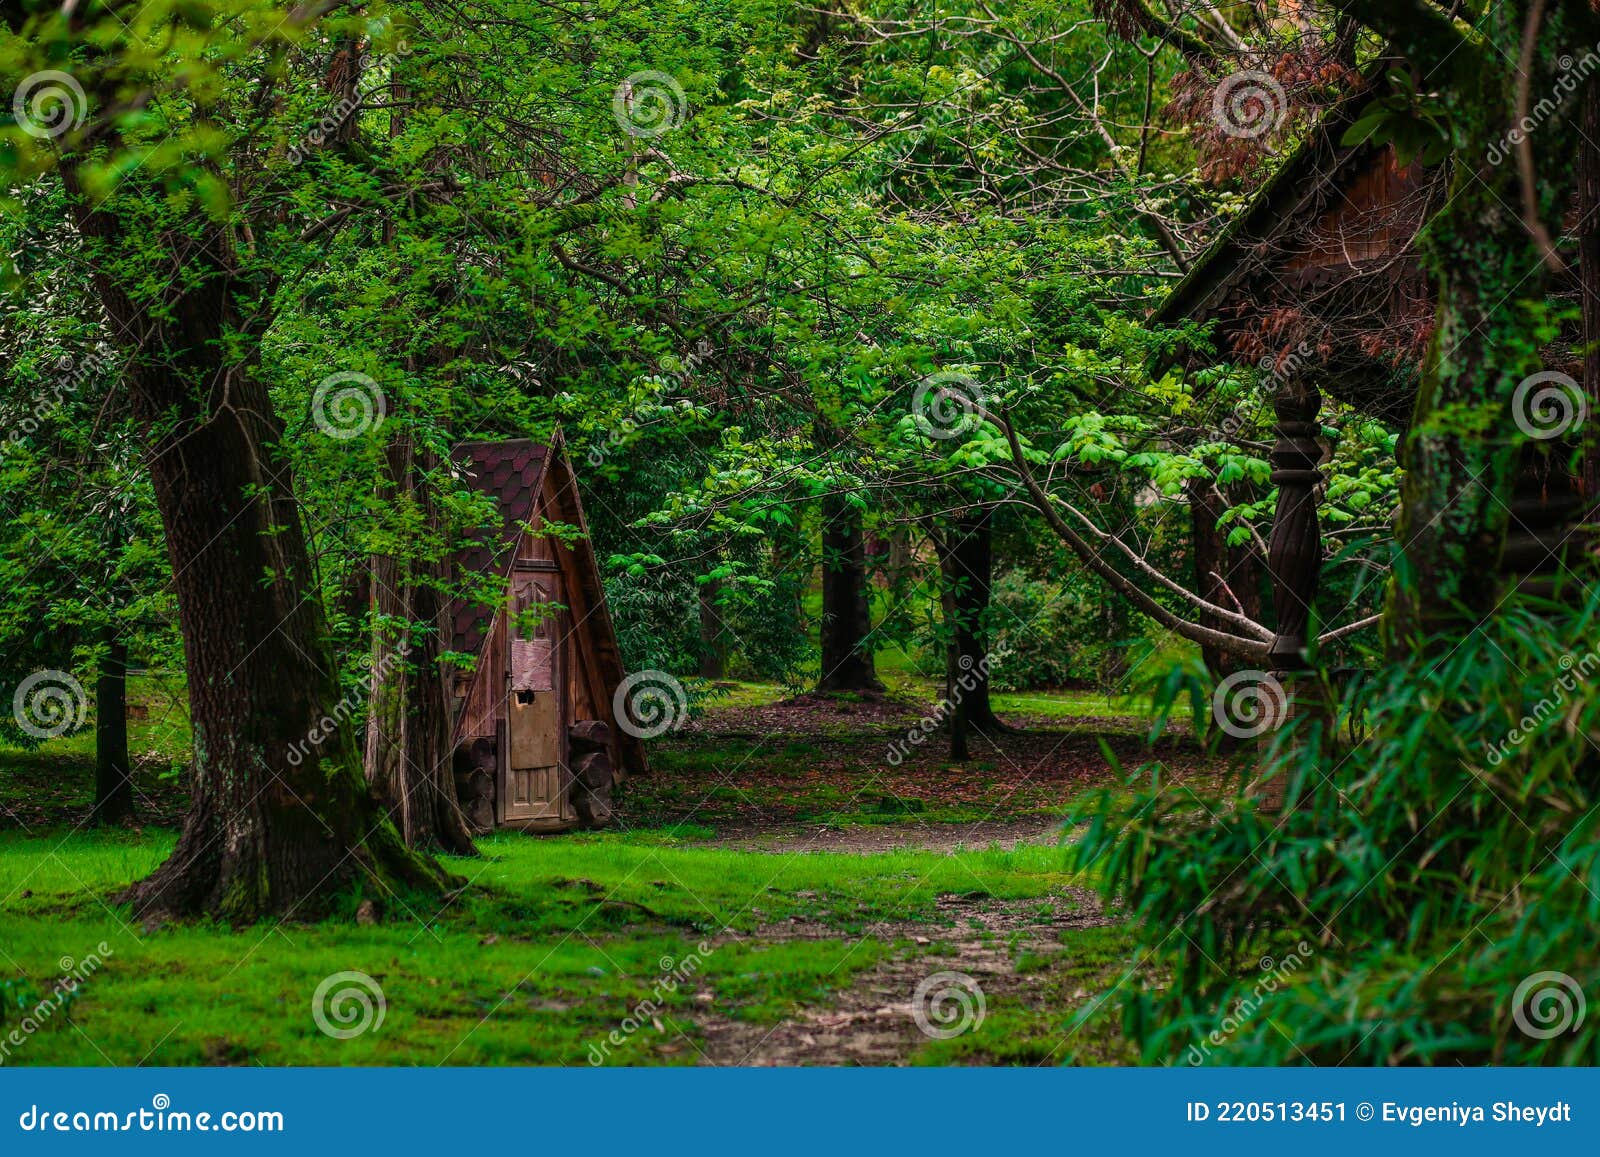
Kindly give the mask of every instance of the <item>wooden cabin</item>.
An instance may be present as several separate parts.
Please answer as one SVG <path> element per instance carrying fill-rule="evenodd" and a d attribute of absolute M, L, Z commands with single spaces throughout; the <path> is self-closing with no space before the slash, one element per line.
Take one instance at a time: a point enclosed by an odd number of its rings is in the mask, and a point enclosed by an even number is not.
<path fill-rule="evenodd" d="M 1435 298 L 1417 251 L 1417 235 L 1444 202 L 1446 169 L 1399 163 L 1390 145 L 1341 143 L 1371 97 L 1370 89 L 1328 109 L 1278 170 L 1188 270 L 1151 316 L 1154 323 L 1169 325 L 1189 320 L 1209 323 L 1218 354 L 1270 369 L 1278 380 L 1272 399 L 1277 419 L 1271 478 L 1280 493 L 1267 559 L 1276 631 L 1269 658 L 1274 668 L 1289 673 L 1302 665 L 1323 560 L 1317 510 L 1325 449 L 1318 439 L 1324 394 L 1405 434 L 1416 400 L 1421 367 L 1434 322 Z M 1574 484 L 1537 445 L 1525 452 L 1499 568 L 1507 581 L 1529 590 L 1552 593 L 1576 541 L 1576 513 L 1582 504 Z M 1196 508 L 1196 537 L 1212 535 L 1211 554 L 1221 554 L 1214 512 Z M 1215 355 L 1201 350 L 1180 352 L 1179 359 L 1206 365 Z M 1546 358 L 1575 372 L 1582 370 L 1553 347 Z M 1219 593 L 1202 582 L 1202 593 L 1220 601 Z"/>
<path fill-rule="evenodd" d="M 498 524 L 481 528 L 455 561 L 457 583 L 469 588 L 476 577 L 494 588 L 494 598 L 477 590 L 456 599 L 447 610 L 448 649 L 472 660 L 457 667 L 453 688 L 456 784 L 463 809 L 476 829 L 512 828 L 539 833 L 605 825 L 611 820 L 610 791 L 618 777 L 648 770 L 638 735 L 617 724 L 613 704 L 625 674 L 569 458 L 559 433 L 547 444 L 526 440 L 465 443 L 454 448 L 451 458 L 467 482 L 497 506 Z"/>
<path fill-rule="evenodd" d="M 1151 317 L 1159 325 L 1187 320 L 1211 321 L 1218 350 L 1251 364 L 1293 360 L 1319 390 L 1368 415 L 1401 427 L 1409 423 L 1420 367 L 1433 320 L 1434 298 L 1415 248 L 1418 232 L 1445 199 L 1445 169 L 1399 164 L 1391 146 L 1366 143 L 1348 146 L 1339 142 L 1371 98 L 1368 91 L 1348 98 L 1326 111 L 1284 163 L 1193 264 Z"/>

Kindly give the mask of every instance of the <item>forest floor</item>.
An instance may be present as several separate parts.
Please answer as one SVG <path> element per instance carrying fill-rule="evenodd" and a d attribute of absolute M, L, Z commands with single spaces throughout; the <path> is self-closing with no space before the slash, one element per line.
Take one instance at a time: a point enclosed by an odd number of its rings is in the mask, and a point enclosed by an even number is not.
<path fill-rule="evenodd" d="M 1146 981 L 1135 934 L 1067 864 L 1062 811 L 1085 792 L 1123 783 L 1106 752 L 1129 771 L 1150 760 L 1137 710 L 1074 693 L 998 699 L 1001 715 L 1020 730 L 973 740 L 970 760 L 951 763 L 942 731 L 909 743 L 930 703 L 905 686 L 883 699 L 784 699 L 778 689 L 739 685 L 679 730 L 651 742 L 653 773 L 626 785 L 614 830 L 541 838 L 504 833 L 480 841 L 481 856 L 449 861 L 470 887 L 435 910 L 409 910 L 378 922 L 139 928 L 109 898 L 119 886 L 151 870 L 170 849 L 184 800 L 178 776 L 186 734 L 169 723 L 140 723 L 142 827 L 105 832 L 82 829 L 93 771 L 81 738 L 0 759 L 0 1064 L 689 1064 L 1122 1063 L 1134 1059 L 1112 1016 L 1084 1016 L 1121 985 Z M 1210 778 L 1217 770 L 1180 734 L 1154 753 L 1172 775 Z M 100 959 L 73 994 L 63 981 Z"/>

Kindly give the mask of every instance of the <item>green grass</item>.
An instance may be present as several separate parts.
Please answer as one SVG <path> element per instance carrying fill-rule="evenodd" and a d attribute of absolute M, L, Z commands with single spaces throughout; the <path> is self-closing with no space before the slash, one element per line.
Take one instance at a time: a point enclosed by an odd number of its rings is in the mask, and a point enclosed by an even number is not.
<path fill-rule="evenodd" d="M 1152 707 L 1149 695 L 1131 694 L 1109 696 L 1103 692 L 1077 689 L 1018 692 L 993 691 L 991 695 L 992 706 L 1001 717 L 1017 716 L 1054 721 L 1148 719 Z M 791 697 L 795 689 L 781 684 L 730 679 L 718 682 L 705 704 L 712 709 L 764 707 Z M 888 695 L 920 709 L 937 701 L 944 691 L 938 678 L 925 675 L 909 665 L 901 669 L 887 668 L 881 661 L 886 652 L 880 652 L 877 671 Z M 1174 706 L 1173 720 L 1186 722 L 1192 713 L 1186 699 Z"/>
<path fill-rule="evenodd" d="M 1017 769 L 981 757 L 962 765 L 872 770 L 895 723 L 845 716 L 817 733 L 766 737 L 686 733 L 653 746 L 656 775 L 629 785 L 635 830 L 540 839 L 505 833 L 479 841 L 483 856 L 449 863 L 471 886 L 448 905 L 392 905 L 384 920 L 230 928 L 199 923 L 143 929 L 112 899 L 120 888 L 150 872 L 170 850 L 185 797 L 174 773 L 190 756 L 180 688 L 146 676 L 131 680 L 131 736 L 144 829 L 102 832 L 69 828 L 91 805 L 93 731 L 53 741 L 34 751 L 0 750 L 0 822 L 15 830 L 0 831 L 0 1064 L 586 1064 L 603 1049 L 606 1064 L 693 1064 L 716 1024 L 774 1025 L 801 1009 L 827 1009 L 868 970 L 900 959 L 927 973 L 949 966 L 947 938 L 960 932 L 939 909 L 940 896 L 975 895 L 1009 901 L 1061 896 L 1070 880 L 1061 848 L 797 855 L 703 846 L 725 822 L 794 823 L 926 825 L 1057 812 L 1067 799 L 1060 786 L 1041 781 L 1016 791 Z M 1004 946 L 1028 982 L 994 991 L 985 1024 L 953 1042 L 915 1040 L 914 1061 L 1004 1063 L 1126 1060 L 1114 1029 L 1072 1030 L 1073 1013 L 1127 968 L 1132 940 L 1123 928 L 1072 931 L 1066 952 L 1045 954 Z M 311 1010 L 318 984 L 338 973 L 364 973 L 383 990 L 382 1026 L 344 1041 L 320 1032 Z M 1066 720 L 1125 714 L 1087 692 L 996 697 L 999 711 Z M 901 652 L 879 667 L 892 694 L 912 705 L 930 702 L 938 688 Z M 22 1018 L 52 996 L 65 970 L 98 955 L 105 962 L 33 1032 Z M 711 708 L 762 706 L 791 693 L 780 686 L 728 682 Z M 697 965 L 692 979 L 662 988 L 661 978 L 688 958 Z M 636 1032 L 621 1029 L 645 1000 L 657 1000 Z M 892 932 L 865 935 L 886 921 Z M 782 935 L 798 923 L 805 937 Z"/>
<path fill-rule="evenodd" d="M 184 684 L 168 675 L 131 675 L 128 684 L 128 738 L 139 805 L 143 813 L 171 820 L 180 814 L 183 804 L 178 784 L 179 771 L 191 758 L 192 738 L 188 720 Z M 0 821 L 32 828 L 69 814 L 86 814 L 93 804 L 94 726 L 87 726 L 71 735 L 54 739 L 35 749 L 23 749 L 0 743 Z"/>
<path fill-rule="evenodd" d="M 120 886 L 152 869 L 171 848 L 170 833 L 0 834 L 0 976 L 29 1007 L 48 993 L 66 958 L 82 962 L 103 943 L 110 952 L 68 1007 L 11 1050 L 10 1064 L 578 1064 L 653 991 L 660 977 L 703 943 L 709 948 L 693 979 L 664 995 L 651 1023 L 613 1048 L 607 1063 L 694 1063 L 705 1010 L 759 1024 L 773 1024 L 802 1005 L 822 1005 L 862 970 L 907 947 L 859 937 L 866 922 L 888 919 L 926 924 L 933 940 L 942 929 L 935 903 L 940 894 L 975 893 L 1013 899 L 1046 895 L 1068 884 L 1057 847 L 933 854 L 783 856 L 683 846 L 693 830 L 538 839 L 507 835 L 485 839 L 482 858 L 451 861 L 473 887 L 443 909 L 400 912 L 384 922 L 230 928 L 202 924 L 141 930 L 108 898 Z M 382 1027 L 346 1041 L 319 1032 L 312 1015 L 312 996 L 324 978 L 340 972 L 364 972 L 381 986 L 387 1008 Z M 793 918 L 827 926 L 820 939 L 735 938 Z M 1051 1033 L 1063 1010 L 1053 1007 L 1036 1028 Z M 14 1007 L 2 1029 L 18 1028 Z"/>

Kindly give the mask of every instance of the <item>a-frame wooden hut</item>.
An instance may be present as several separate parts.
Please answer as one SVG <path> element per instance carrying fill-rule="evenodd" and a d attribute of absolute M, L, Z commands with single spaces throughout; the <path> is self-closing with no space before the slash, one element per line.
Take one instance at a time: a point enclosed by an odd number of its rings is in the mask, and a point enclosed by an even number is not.
<path fill-rule="evenodd" d="M 452 689 L 455 712 L 456 782 L 465 812 L 479 830 L 503 827 L 543 833 L 610 822 L 610 789 L 616 777 L 648 770 L 638 736 L 618 725 L 613 706 L 624 671 L 570 462 L 559 433 L 547 444 L 526 440 L 461 443 L 451 457 L 468 482 L 497 505 L 500 525 L 483 529 L 455 561 L 458 581 L 487 578 L 502 596 L 490 603 L 468 595 L 452 602 L 447 621 L 449 650 L 476 660 L 457 669 Z"/>

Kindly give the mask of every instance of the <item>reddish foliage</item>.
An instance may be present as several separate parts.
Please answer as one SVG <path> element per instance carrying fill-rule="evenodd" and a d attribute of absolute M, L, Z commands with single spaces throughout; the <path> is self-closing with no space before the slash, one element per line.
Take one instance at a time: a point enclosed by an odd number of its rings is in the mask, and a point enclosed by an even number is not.
<path fill-rule="evenodd" d="M 1173 96 L 1164 113 L 1176 123 L 1192 125 L 1198 153 L 1197 168 L 1204 179 L 1217 185 L 1258 173 L 1264 159 L 1275 155 L 1278 143 L 1290 139 L 1301 126 L 1316 119 L 1326 107 L 1358 90 L 1363 83 L 1360 74 L 1331 55 L 1324 46 L 1304 42 L 1273 56 L 1267 55 L 1228 75 L 1212 76 L 1192 67 L 1172 78 Z M 1264 74 L 1271 82 L 1249 79 L 1249 73 Z"/>

